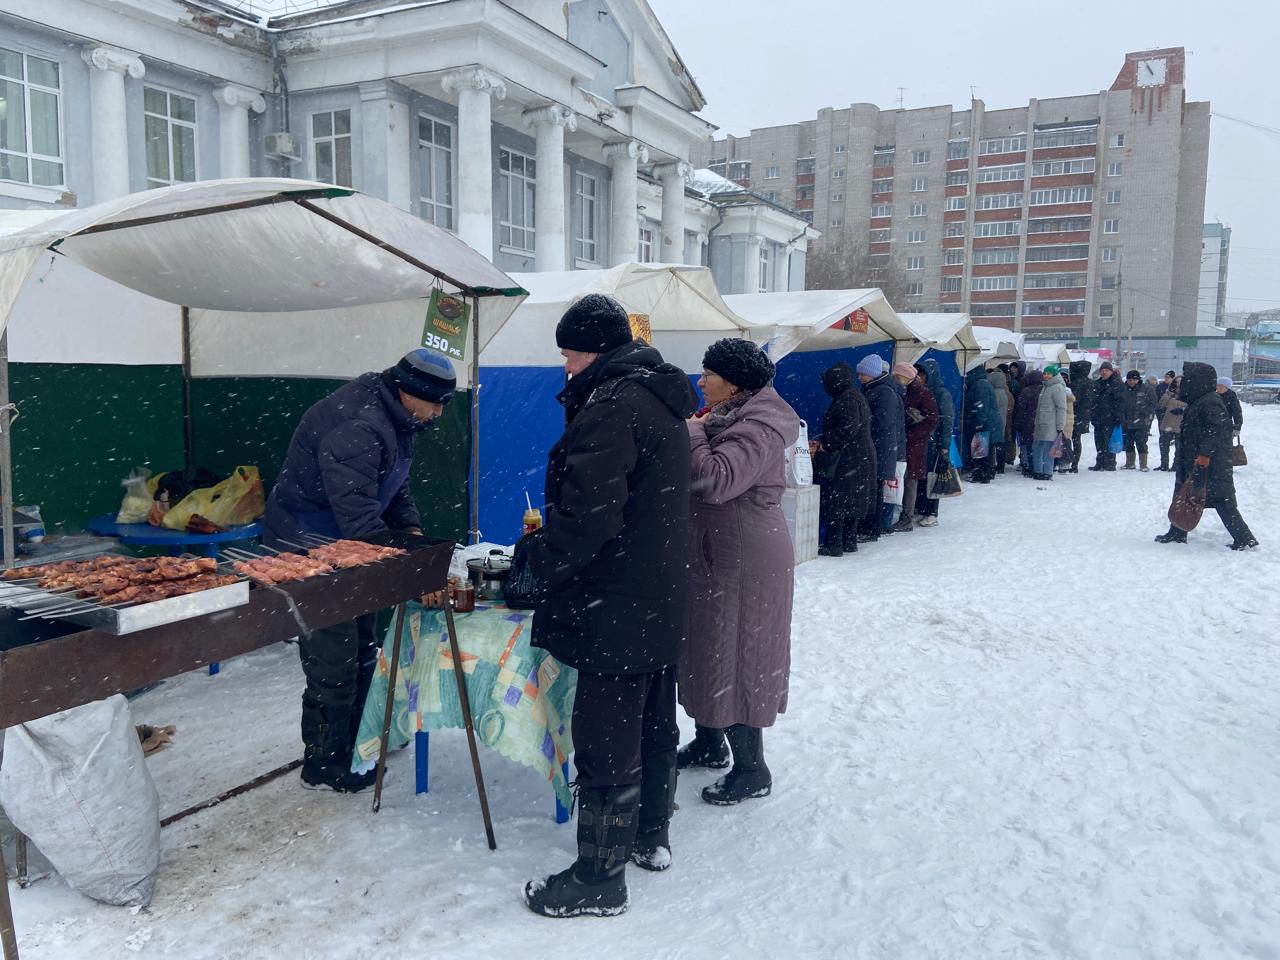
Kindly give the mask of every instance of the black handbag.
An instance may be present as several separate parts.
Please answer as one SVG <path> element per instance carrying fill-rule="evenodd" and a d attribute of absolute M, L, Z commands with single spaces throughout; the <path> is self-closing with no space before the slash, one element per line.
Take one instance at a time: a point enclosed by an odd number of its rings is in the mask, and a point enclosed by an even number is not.
<path fill-rule="evenodd" d="M 511 565 L 506 579 L 503 585 L 503 598 L 506 606 L 515 609 L 534 609 L 539 601 L 545 596 L 546 590 L 533 572 L 529 559 L 529 549 L 544 533 L 540 530 L 521 538 L 514 545 Z"/>
<path fill-rule="evenodd" d="M 832 481 L 836 478 L 841 456 L 843 451 L 831 452 L 819 449 L 813 457 L 813 472 L 814 480 L 819 483 Z"/>

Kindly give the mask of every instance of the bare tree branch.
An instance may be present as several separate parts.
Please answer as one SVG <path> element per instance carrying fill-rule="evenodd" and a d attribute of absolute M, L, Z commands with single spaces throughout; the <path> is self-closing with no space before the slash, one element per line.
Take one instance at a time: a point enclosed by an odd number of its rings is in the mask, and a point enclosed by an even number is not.
<path fill-rule="evenodd" d="M 806 263 L 806 289 L 856 289 L 872 287 L 879 287 L 891 305 L 900 310 L 907 305 L 908 280 L 902 268 L 887 254 L 871 254 L 866 245 L 857 245 L 844 235 L 823 241 L 819 247 L 810 251 Z"/>

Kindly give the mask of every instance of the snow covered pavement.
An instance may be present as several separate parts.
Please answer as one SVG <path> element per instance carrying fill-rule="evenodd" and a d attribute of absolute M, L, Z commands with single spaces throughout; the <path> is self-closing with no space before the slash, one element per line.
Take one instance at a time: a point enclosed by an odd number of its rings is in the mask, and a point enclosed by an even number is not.
<path fill-rule="evenodd" d="M 482 751 L 500 849 L 486 850 L 463 737 L 454 731 L 433 735 L 431 794 L 414 797 L 411 756 L 395 756 L 383 812 L 371 815 L 368 798 L 314 795 L 291 776 L 164 830 L 164 860 L 153 906 L 137 913 L 92 904 L 51 878 L 13 893 L 22 955 L 33 960 L 130 957 L 253 958 L 529 957 L 694 958 L 1280 958 L 1280 631 L 1269 605 L 1280 570 L 1280 527 L 1270 497 L 1280 465 L 1280 411 L 1245 408 L 1250 466 L 1236 473 L 1242 511 L 1264 546 L 1249 554 L 1233 554 L 1212 511 L 1187 545 L 1156 545 L 1173 483 L 1167 473 L 1084 474 L 1036 483 L 1011 474 L 943 505 L 940 527 L 891 537 L 852 556 L 806 563 L 798 572 L 790 710 L 764 739 L 775 782 L 773 797 L 736 808 L 710 808 L 696 796 L 712 773 L 681 775 L 673 836 L 675 867 L 661 875 L 630 870 L 632 909 L 622 919 L 561 922 L 534 917 L 519 903 L 522 883 L 570 863 L 573 828 L 553 824 L 551 790 L 531 772 Z M 274 648 L 228 663 L 216 678 L 194 672 L 135 701 L 137 721 L 178 724 L 175 745 L 149 760 L 168 813 L 296 757 L 300 672 L 295 648 Z"/>

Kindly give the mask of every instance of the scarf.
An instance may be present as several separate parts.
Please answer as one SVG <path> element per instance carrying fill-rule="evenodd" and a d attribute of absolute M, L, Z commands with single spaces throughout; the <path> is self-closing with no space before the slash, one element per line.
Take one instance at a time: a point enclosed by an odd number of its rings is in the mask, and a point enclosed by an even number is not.
<path fill-rule="evenodd" d="M 759 391 L 749 391 L 743 390 L 712 408 L 706 415 L 704 421 L 705 432 L 709 439 L 714 437 L 738 421 L 741 411 L 748 401 L 756 396 Z"/>

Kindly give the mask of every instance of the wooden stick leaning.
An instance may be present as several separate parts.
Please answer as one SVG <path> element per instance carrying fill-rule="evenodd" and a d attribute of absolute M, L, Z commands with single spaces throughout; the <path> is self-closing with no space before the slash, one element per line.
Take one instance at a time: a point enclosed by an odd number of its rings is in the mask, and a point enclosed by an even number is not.
<path fill-rule="evenodd" d="M 0 850 L 0 906 L 0 947 L 2 947 L 4 960 L 19 960 L 15 926 L 13 916 L 7 877 L 7 869 L 4 859 L 2 850 Z"/>
<path fill-rule="evenodd" d="M 393 649 L 385 700 L 384 718 L 381 733 L 380 745 L 374 789 L 372 811 L 376 813 L 380 811 L 382 790 L 393 710 L 402 640 L 402 632 L 405 616 L 406 606 L 403 602 L 397 605 L 394 632 Z"/>
<path fill-rule="evenodd" d="M 496 844 L 476 742 L 473 720 L 457 636 L 451 599 L 446 595 L 443 603 L 454 671 L 461 706 L 488 845 L 490 850 L 496 850 Z"/>

